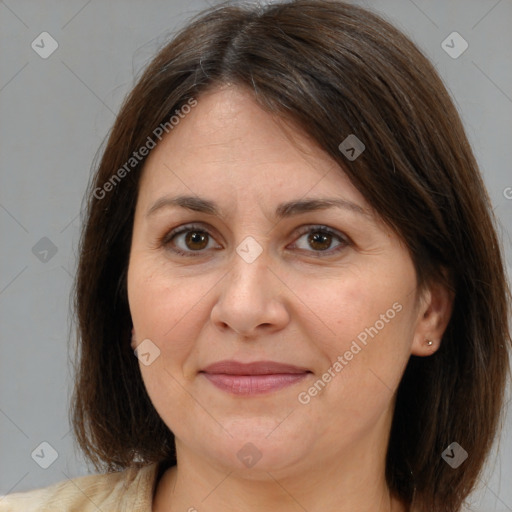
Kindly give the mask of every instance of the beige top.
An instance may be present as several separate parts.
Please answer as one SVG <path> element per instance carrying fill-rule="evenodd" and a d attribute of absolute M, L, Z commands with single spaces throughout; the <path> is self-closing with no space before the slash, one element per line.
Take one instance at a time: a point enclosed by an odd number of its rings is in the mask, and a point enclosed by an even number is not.
<path fill-rule="evenodd" d="M 99 512 L 151 512 L 154 492 L 159 474 L 159 465 L 155 463 L 141 468 L 131 468 L 118 472 L 79 477 L 54 484 L 48 487 L 25 492 L 13 493 L 0 497 L 0 512 Z"/>

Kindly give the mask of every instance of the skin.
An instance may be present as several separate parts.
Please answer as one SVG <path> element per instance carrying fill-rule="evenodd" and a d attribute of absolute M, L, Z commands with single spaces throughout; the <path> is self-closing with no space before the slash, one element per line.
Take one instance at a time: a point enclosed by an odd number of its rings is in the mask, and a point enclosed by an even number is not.
<path fill-rule="evenodd" d="M 196 107 L 152 150 L 142 175 L 136 209 L 128 274 L 128 294 L 134 329 L 132 348 L 148 338 L 161 352 L 149 366 L 140 363 L 141 374 L 155 408 L 175 436 L 178 464 L 166 471 L 156 488 L 153 511 L 189 510 L 265 512 L 269 510 L 321 512 L 406 511 L 405 505 L 390 496 L 384 477 L 386 451 L 394 405 L 395 393 L 410 355 L 428 356 L 436 351 L 450 316 L 452 300 L 446 290 L 437 284 L 419 293 L 414 267 L 406 246 L 375 214 L 335 161 L 295 127 L 264 112 L 245 89 L 223 85 L 200 96 Z M 307 368 L 311 372 L 303 381 L 265 395 L 236 396 L 216 388 L 199 371 L 206 366 L 223 358 L 241 361 L 273 360 Z M 280 220 L 273 215 L 279 203 L 300 199 L 336 197 L 357 204 L 368 213 L 364 215 L 348 209 L 332 208 L 300 213 Z M 147 212 L 160 197 L 182 194 L 196 196 L 216 202 L 221 215 L 192 211 L 179 206 L 163 207 L 148 216 Z M 333 363 L 345 354 L 360 332 L 374 325 L 395 303 L 402 307 L 379 331 L 338 373 L 332 370 Z M 248 235 L 256 239 L 263 252 L 250 264 L 235 249 Z M 186 241 L 185 233 L 159 243 L 172 229 L 194 223 L 189 231 L 206 230 L 203 243 Z M 298 400 L 330 367 L 334 377 L 306 405 Z M 252 443 L 262 458 L 251 467 L 246 467 L 236 455 L 246 443 Z M 317 244 L 308 242 L 308 236 L 327 226 L 336 233 Z M 173 253 L 173 247 L 193 253 L 190 257 Z"/>

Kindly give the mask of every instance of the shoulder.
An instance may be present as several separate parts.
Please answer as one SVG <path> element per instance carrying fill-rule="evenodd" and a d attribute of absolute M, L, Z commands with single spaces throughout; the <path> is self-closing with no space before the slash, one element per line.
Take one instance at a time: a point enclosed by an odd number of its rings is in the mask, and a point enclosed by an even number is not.
<path fill-rule="evenodd" d="M 26 492 L 14 493 L 4 496 L 0 496 L 0 512 L 33 512 L 37 511 L 60 512 L 91 512 L 115 510 L 121 512 L 151 512 L 153 492 L 158 472 L 158 464 L 154 463 L 140 468 L 133 467 L 117 472 L 86 476 L 66 480 L 47 487 Z"/>

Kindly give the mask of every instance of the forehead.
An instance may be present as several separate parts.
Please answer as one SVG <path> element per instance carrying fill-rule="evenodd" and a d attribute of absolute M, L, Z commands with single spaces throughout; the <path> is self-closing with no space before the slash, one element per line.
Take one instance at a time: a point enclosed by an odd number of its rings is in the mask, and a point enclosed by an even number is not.
<path fill-rule="evenodd" d="M 336 196 L 365 205 L 364 199 L 351 183 L 341 167 L 312 140 L 294 125 L 263 110 L 256 102 L 250 92 L 235 86 L 225 86 L 208 92 L 197 98 L 197 104 L 162 140 L 150 154 L 145 163 L 140 189 L 140 201 L 147 202 L 165 194 L 178 191 L 190 195 L 211 196 L 220 202 L 231 203 L 237 200 L 256 200 L 262 203 L 271 201 L 280 202 L 305 196 L 318 197 L 326 195 Z"/>

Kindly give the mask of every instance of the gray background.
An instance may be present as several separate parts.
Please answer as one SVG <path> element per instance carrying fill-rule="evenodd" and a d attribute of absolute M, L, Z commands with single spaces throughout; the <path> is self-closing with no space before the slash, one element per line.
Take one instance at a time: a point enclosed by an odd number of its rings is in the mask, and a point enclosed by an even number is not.
<path fill-rule="evenodd" d="M 134 84 L 134 78 L 168 37 L 194 13 L 210 4 L 201 0 L 105 1 L 94 0 L 52 1 L 0 0 L 0 237 L 0 328 L 0 495 L 34 488 L 89 473 L 86 464 L 74 448 L 68 422 L 68 402 L 71 390 L 69 293 L 75 270 L 82 198 L 90 175 L 92 162 L 115 117 L 124 96 Z M 512 74 L 510 52 L 512 45 L 512 0 L 369 0 L 356 2 L 380 12 L 417 42 L 437 67 L 457 103 L 502 227 L 501 231 L 510 273 L 512 254 L 509 229 L 512 224 L 512 122 Z M 479 491 L 472 496 L 471 511 L 512 511 L 512 464 L 512 415 L 510 411 L 495 456 L 491 459 Z M 440 44 L 454 31 L 458 31 L 470 46 L 458 59 L 451 58 Z M 41 58 L 30 45 L 45 30 L 58 42 L 58 49 L 46 59 Z M 49 442 L 59 456 L 47 470 L 40 467 L 30 455 L 43 442 Z M 51 450 L 43 448 L 45 455 L 38 458 L 39 463 L 50 462 Z"/>

